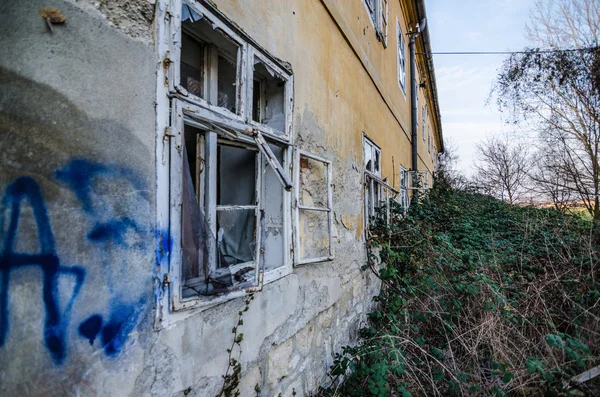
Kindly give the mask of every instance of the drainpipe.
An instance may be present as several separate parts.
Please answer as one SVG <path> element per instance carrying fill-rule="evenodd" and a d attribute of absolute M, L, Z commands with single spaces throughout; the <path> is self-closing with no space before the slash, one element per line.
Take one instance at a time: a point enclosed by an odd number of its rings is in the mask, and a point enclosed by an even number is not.
<path fill-rule="evenodd" d="M 418 115 L 417 102 L 416 100 L 418 93 L 416 77 L 416 64 L 415 43 L 416 39 L 424 28 L 426 24 L 426 20 L 425 18 L 416 26 L 416 32 L 410 34 L 409 42 L 410 58 L 411 99 L 411 135 L 412 157 L 413 185 L 417 180 L 417 176 L 416 171 L 418 171 L 418 138 L 417 123 Z M 418 190 L 413 190 L 413 202 L 418 203 Z"/>

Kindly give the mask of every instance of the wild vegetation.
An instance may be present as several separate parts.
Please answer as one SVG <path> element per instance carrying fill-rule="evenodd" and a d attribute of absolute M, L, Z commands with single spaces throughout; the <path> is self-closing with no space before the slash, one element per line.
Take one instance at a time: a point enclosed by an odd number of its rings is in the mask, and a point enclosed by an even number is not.
<path fill-rule="evenodd" d="M 600 389 L 593 390 L 593 382 L 579 383 L 573 377 L 599 364 L 600 343 L 600 256 L 597 226 L 591 221 L 551 209 L 515 206 L 469 190 L 452 188 L 442 177 L 417 207 L 413 206 L 405 218 L 401 208 L 394 208 L 393 220 L 388 227 L 383 221 L 373 230 L 369 241 L 370 255 L 364 270 L 375 272 L 382 281 L 382 292 L 376 297 L 377 309 L 370 314 L 368 325 L 361 330 L 361 343 L 355 347 L 347 347 L 337 356 L 330 372 L 331 385 L 322 395 L 356 396 L 513 395 L 600 395 Z"/>

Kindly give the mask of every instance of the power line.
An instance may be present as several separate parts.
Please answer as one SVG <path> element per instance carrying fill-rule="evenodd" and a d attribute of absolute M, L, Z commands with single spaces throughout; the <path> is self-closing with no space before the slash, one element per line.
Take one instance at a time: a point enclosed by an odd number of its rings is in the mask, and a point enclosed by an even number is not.
<path fill-rule="evenodd" d="M 572 49 L 550 50 L 535 50 L 533 49 L 529 51 L 467 51 L 445 52 L 417 53 L 423 55 L 502 55 L 521 54 L 544 53 L 550 53 L 573 52 L 579 52 L 592 51 L 598 47 L 588 47 L 590 48 Z"/>

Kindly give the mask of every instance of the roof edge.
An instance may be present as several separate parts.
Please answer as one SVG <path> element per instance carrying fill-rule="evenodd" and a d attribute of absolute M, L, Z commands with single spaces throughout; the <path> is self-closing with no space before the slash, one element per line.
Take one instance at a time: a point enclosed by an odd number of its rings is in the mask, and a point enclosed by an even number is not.
<path fill-rule="evenodd" d="M 441 147 L 439 153 L 444 152 L 444 142 L 442 130 L 441 115 L 439 104 L 437 86 L 433 61 L 430 39 L 428 23 L 421 34 L 422 41 L 425 51 L 424 55 L 426 67 L 429 75 L 429 80 L 432 92 L 433 100 L 435 111 L 435 117 L 438 129 Z M 415 0 L 417 8 L 417 12 L 418 22 L 427 17 L 425 4 L 425 0 Z"/>

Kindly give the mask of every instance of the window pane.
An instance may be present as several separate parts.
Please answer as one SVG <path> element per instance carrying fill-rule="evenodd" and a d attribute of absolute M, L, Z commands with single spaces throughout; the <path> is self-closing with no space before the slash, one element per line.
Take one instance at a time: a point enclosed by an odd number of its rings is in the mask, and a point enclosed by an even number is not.
<path fill-rule="evenodd" d="M 191 93 L 207 100 L 212 104 L 226 108 L 237 114 L 239 90 L 236 84 L 239 45 L 231 39 L 220 29 L 214 29 L 210 20 L 205 16 L 194 12 L 190 6 L 184 4 L 183 8 L 181 61 L 180 80 L 179 84 L 186 88 Z"/>
<path fill-rule="evenodd" d="M 245 209 L 221 210 L 217 209 L 217 239 L 218 251 L 217 266 L 221 268 L 248 262 L 253 262 L 255 258 L 256 246 L 255 229 L 256 231 L 256 216 L 255 209 Z M 248 272 L 254 269 L 254 264 L 250 263 Z"/>
<path fill-rule="evenodd" d="M 262 96 L 261 91 L 261 82 L 255 78 L 253 81 L 253 91 L 252 114 L 252 120 L 257 122 L 261 122 L 261 110 L 262 104 L 261 100 Z"/>
<path fill-rule="evenodd" d="M 184 297 L 188 296 L 186 291 L 190 291 L 189 285 L 200 285 L 210 273 L 208 253 L 208 242 L 210 238 L 210 229 L 206 223 L 203 209 L 198 205 L 197 195 L 192 176 L 195 165 L 193 160 L 196 156 L 195 146 L 196 128 L 186 127 L 184 145 L 182 171 L 182 201 L 181 224 L 182 264 L 182 276 Z"/>
<path fill-rule="evenodd" d="M 300 204 L 307 206 L 328 208 L 328 169 L 327 164 L 301 155 L 300 160 L 300 184 L 301 188 L 299 196 L 300 196 Z"/>
<path fill-rule="evenodd" d="M 204 160 L 203 158 L 204 154 L 201 145 L 202 130 L 186 125 L 184 131 L 185 147 L 187 158 L 187 163 L 191 177 L 191 181 L 198 203 L 203 204 L 203 199 L 202 194 L 204 182 L 203 180 L 204 176 Z"/>
<path fill-rule="evenodd" d="M 299 240 L 300 238 L 299 256 L 300 260 L 311 258 L 319 258 L 330 256 L 329 236 L 328 212 L 324 211 L 299 210 Z"/>
<path fill-rule="evenodd" d="M 259 96 L 255 91 L 253 94 L 253 120 L 266 125 L 278 131 L 285 132 L 285 87 L 286 81 L 276 73 L 273 69 L 266 65 L 257 58 L 254 58 L 254 90 L 259 89 Z"/>
<path fill-rule="evenodd" d="M 218 167 L 217 196 L 217 205 L 252 205 L 256 204 L 256 194 L 255 190 L 256 176 L 256 160 L 257 152 L 243 148 L 219 144 L 217 157 Z"/>
<path fill-rule="evenodd" d="M 182 36 L 182 44 L 180 70 L 180 85 L 187 89 L 190 93 L 199 97 L 204 98 L 205 65 L 204 62 L 204 46 L 199 42 L 195 40 L 190 36 L 184 33 Z"/>
<path fill-rule="evenodd" d="M 218 60 L 218 106 L 223 107 L 236 114 L 236 75 L 237 67 L 235 63 L 219 55 Z"/>
<path fill-rule="evenodd" d="M 371 144 L 366 140 L 364 140 L 363 149 L 364 165 L 366 170 L 373 172 L 373 148 Z"/>
<path fill-rule="evenodd" d="M 261 208 L 263 209 L 265 218 L 264 227 L 262 234 L 265 240 L 264 245 L 265 249 L 264 254 L 264 265 L 265 271 L 273 270 L 284 265 L 284 221 L 283 217 L 284 199 L 284 190 L 273 170 L 263 158 L 263 163 L 260 170 L 264 172 L 262 191 L 262 195 Z M 270 145 L 271 149 L 281 164 L 284 164 L 284 150 L 278 146 Z"/>

